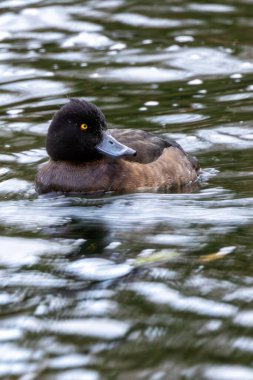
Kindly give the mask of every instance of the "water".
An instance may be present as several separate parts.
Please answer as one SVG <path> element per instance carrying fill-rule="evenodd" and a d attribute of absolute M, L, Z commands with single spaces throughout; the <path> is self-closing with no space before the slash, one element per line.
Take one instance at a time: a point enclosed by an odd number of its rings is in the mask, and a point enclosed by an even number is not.
<path fill-rule="evenodd" d="M 0 102 L 1 106 L 0 129 L 0 197 L 0 377 L 4 379 L 76 380 L 125 379 L 174 380 L 253 380 L 253 322 L 252 231 L 253 209 L 253 174 L 252 167 L 253 145 L 253 65 L 252 22 L 253 6 L 250 1 L 190 2 L 181 0 L 152 2 L 117 0 L 76 1 L 2 0 L 0 6 Z M 203 169 L 200 188 L 190 193 L 170 194 L 142 193 L 88 198 L 58 195 L 37 196 L 33 184 L 35 173 L 47 157 L 44 145 L 47 127 L 52 115 L 70 97 L 84 97 L 102 107 L 110 126 L 116 128 L 140 128 L 174 137 L 188 151 L 197 156 Z"/>

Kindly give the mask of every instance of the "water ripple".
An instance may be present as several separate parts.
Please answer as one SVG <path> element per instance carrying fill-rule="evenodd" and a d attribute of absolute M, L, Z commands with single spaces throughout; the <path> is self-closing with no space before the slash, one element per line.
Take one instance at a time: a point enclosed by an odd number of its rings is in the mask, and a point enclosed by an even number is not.
<path fill-rule="evenodd" d="M 106 280 L 116 278 L 127 275 L 131 271 L 131 267 L 127 264 L 120 264 L 116 265 L 111 261 L 100 258 L 88 258 L 86 259 L 82 259 L 68 265 L 66 269 L 67 271 L 80 277 L 84 279 L 95 280 Z"/>
<path fill-rule="evenodd" d="M 253 136 L 252 113 L 252 6 L 248 0 L 214 3 L 161 0 L 152 6 L 147 2 L 119 0 L 47 0 L 2 0 L 0 18 L 1 102 L 0 137 L 2 149 L 0 156 L 0 284 L 0 333 L 1 349 L 0 378 L 60 380 L 75 379 L 97 380 L 106 378 L 163 380 L 180 378 L 214 380 L 253 379 L 252 370 L 252 267 L 253 174 L 252 165 Z M 35 174 L 42 161 L 46 161 L 45 136 L 48 124 L 53 114 L 70 97 L 83 97 L 100 105 L 111 125 L 121 128 L 140 128 L 173 137 L 189 152 L 195 153 L 202 167 L 199 185 L 182 193 L 175 194 L 147 193 L 95 196 L 53 194 L 37 196 L 33 183 Z M 144 366 L 143 358 L 151 359 Z"/>
<path fill-rule="evenodd" d="M 7 266 L 16 266 L 31 265 L 37 263 L 40 255 L 46 254 L 48 251 L 52 254 L 60 253 L 64 252 L 66 253 L 70 252 L 74 249 L 69 243 L 73 243 L 76 248 L 78 243 L 75 241 L 55 242 L 38 239 L 31 239 L 19 238 L 7 237 L 1 236 L 0 241 L 2 250 L 0 256 L 0 261 L 1 265 Z M 13 254 L 9 256 L 9 252 L 13 252 Z"/>
<path fill-rule="evenodd" d="M 171 289 L 163 283 L 135 283 L 129 287 L 134 291 L 147 298 L 151 302 L 161 304 L 165 304 L 178 311 L 191 312 L 195 314 L 204 315 L 211 317 L 221 318 L 225 318 L 233 316 L 237 313 L 237 309 L 235 306 L 198 297 L 185 297 L 181 295 L 178 291 Z"/>

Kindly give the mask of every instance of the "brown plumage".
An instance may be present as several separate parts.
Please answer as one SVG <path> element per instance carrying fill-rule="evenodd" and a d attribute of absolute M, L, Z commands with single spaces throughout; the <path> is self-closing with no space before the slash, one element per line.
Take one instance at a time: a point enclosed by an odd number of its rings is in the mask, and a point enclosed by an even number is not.
<path fill-rule="evenodd" d="M 47 149 L 51 158 L 39 171 L 36 178 L 36 187 L 39 193 L 45 193 L 54 191 L 61 192 L 93 193 L 110 191 L 123 192 L 130 192 L 138 190 L 180 190 L 186 185 L 196 183 L 199 169 L 196 159 L 191 157 L 173 140 L 161 137 L 139 130 L 127 130 L 113 129 L 108 133 L 103 115 L 97 107 L 82 100 L 73 100 L 59 110 L 54 118 L 48 131 L 47 144 Z M 82 125 L 88 126 L 85 131 L 81 130 Z M 94 124 L 94 111 L 97 120 Z M 107 138 L 104 144 L 104 134 Z"/>

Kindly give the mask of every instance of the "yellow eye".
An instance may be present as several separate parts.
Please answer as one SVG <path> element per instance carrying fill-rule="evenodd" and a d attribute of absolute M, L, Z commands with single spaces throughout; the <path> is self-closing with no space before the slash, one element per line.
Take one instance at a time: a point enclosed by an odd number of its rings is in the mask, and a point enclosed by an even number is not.
<path fill-rule="evenodd" d="M 83 130 L 87 130 L 88 129 L 88 125 L 84 123 L 85 124 L 81 124 L 80 129 Z"/>

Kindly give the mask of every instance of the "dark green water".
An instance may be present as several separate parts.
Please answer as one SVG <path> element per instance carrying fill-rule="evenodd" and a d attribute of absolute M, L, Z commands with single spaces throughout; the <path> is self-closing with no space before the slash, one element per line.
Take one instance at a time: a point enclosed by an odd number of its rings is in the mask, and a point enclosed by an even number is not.
<path fill-rule="evenodd" d="M 0 140 L 1 144 L 0 165 L 0 378 L 27 380 L 147 380 L 253 380 L 253 223 L 253 39 L 253 2 L 248 0 L 215 2 L 170 0 L 155 2 L 131 0 L 80 1 L 62 0 L 2 0 L 0 4 Z M 37 197 L 32 181 L 38 168 L 47 158 L 44 144 L 48 123 L 55 111 L 72 96 L 86 98 L 101 106 L 111 127 L 121 128 L 140 128 L 174 137 L 188 151 L 197 156 L 203 169 L 201 187 L 192 193 L 170 194 L 135 194 L 95 198 L 56 196 Z"/>

